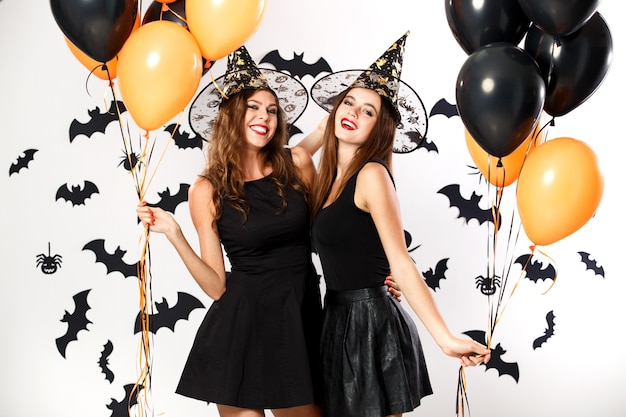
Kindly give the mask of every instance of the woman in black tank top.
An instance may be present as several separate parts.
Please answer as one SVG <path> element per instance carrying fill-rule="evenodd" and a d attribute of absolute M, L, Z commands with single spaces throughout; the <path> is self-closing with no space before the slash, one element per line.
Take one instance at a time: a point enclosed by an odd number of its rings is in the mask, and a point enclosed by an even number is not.
<path fill-rule="evenodd" d="M 370 417 L 397 416 L 415 409 L 420 403 L 421 398 L 432 393 L 424 357 L 416 327 L 404 310 L 384 289 L 385 276 L 390 272 L 411 307 L 444 353 L 460 359 L 462 366 L 472 366 L 490 359 L 490 350 L 473 340 L 452 335 L 437 308 L 429 289 L 410 256 L 406 247 L 398 200 L 388 167 L 391 159 L 396 128 L 400 120 L 397 108 L 397 87 L 400 83 L 401 53 L 404 49 L 405 35 L 337 97 L 327 122 L 318 172 L 311 196 L 312 234 L 314 248 L 319 254 L 327 289 L 324 306 L 321 352 L 325 394 L 323 407 L 325 417 Z M 390 68 L 380 68 L 381 63 L 390 63 Z M 312 90 L 315 99 L 315 85 Z"/>

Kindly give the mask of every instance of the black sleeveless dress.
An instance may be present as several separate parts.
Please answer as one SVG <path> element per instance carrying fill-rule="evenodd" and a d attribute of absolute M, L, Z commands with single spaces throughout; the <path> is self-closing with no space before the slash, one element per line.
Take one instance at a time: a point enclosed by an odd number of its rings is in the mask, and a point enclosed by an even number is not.
<path fill-rule="evenodd" d="M 246 408 L 263 409 L 282 408 L 316 403 L 320 393 L 319 338 L 321 327 L 321 305 L 319 279 L 311 260 L 310 234 L 308 209 L 302 194 L 292 189 L 287 190 L 287 209 L 280 213 L 281 201 L 270 176 L 257 180 L 245 183 L 245 194 L 250 207 L 247 221 L 243 224 L 241 214 L 224 202 L 222 206 L 223 212 L 218 222 L 219 235 L 231 265 L 231 271 L 227 278 L 225 294 L 211 305 L 198 331 L 176 391 L 180 394 L 209 402 Z"/>
<path fill-rule="evenodd" d="M 312 233 L 314 247 L 319 254 L 327 289 L 325 297 L 321 350 L 322 370 L 324 385 L 324 417 L 379 417 L 411 411 L 419 406 L 421 398 L 432 393 L 429 377 L 417 329 L 412 319 L 398 302 L 390 294 L 384 282 L 389 273 L 389 265 L 371 215 L 359 209 L 353 202 L 358 172 L 348 182 L 345 189 L 335 202 L 319 211 L 313 224 Z"/>

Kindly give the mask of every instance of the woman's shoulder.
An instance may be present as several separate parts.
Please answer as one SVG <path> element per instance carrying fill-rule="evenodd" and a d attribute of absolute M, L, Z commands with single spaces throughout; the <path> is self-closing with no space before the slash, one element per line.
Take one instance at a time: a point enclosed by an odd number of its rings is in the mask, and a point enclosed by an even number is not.
<path fill-rule="evenodd" d="M 314 178 L 316 174 L 316 169 L 311 155 L 306 149 L 296 146 L 290 149 L 291 153 L 293 162 L 296 169 L 301 180 L 308 185 L 312 184 Z"/>
<path fill-rule="evenodd" d="M 202 176 L 198 176 L 194 182 L 190 186 L 188 192 L 188 198 L 191 203 L 191 200 L 205 200 L 212 201 L 213 187 L 211 183 L 207 178 Z"/>
<path fill-rule="evenodd" d="M 299 167 L 307 164 L 312 163 L 312 157 L 310 153 L 304 148 L 300 146 L 295 146 L 290 148 L 289 148 L 293 160 L 295 165 Z"/>
<path fill-rule="evenodd" d="M 378 160 L 370 160 L 358 171 L 356 177 L 357 183 L 357 187 L 361 184 L 367 185 L 367 188 L 372 188 L 377 184 L 381 185 L 389 183 L 391 181 L 392 186 L 396 187 L 390 171 L 382 161 Z"/>
<path fill-rule="evenodd" d="M 391 173 L 383 161 L 376 159 L 371 159 L 364 164 L 362 168 L 358 172 L 359 177 L 362 174 L 366 176 L 380 176 L 391 177 Z"/>

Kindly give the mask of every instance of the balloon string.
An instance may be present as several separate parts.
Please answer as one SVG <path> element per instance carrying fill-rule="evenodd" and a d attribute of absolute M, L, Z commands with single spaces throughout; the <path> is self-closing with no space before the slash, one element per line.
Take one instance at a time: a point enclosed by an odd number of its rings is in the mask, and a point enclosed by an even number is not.
<path fill-rule="evenodd" d="M 465 371 L 463 366 L 460 366 L 458 373 L 457 392 L 456 416 L 465 416 L 465 410 L 467 407 L 468 415 L 470 415 L 469 402 L 467 394 L 467 384 Z"/>
<path fill-rule="evenodd" d="M 209 73 L 211 81 L 222 97 L 224 99 L 228 99 L 229 97 L 224 93 L 215 80 L 213 76 L 212 69 L 212 63 L 211 66 L 209 68 Z"/>
<path fill-rule="evenodd" d="M 172 141 L 176 131 L 180 125 L 180 119 L 176 122 L 175 127 L 172 131 L 165 146 L 160 155 L 156 166 L 149 177 L 147 177 L 147 169 L 146 174 L 143 179 L 143 183 L 146 189 L 150 186 L 158 168 L 163 160 L 166 152 L 169 145 Z M 147 139 L 142 155 L 147 155 L 147 146 L 149 141 Z M 153 144 L 150 150 L 150 159 L 154 150 L 154 141 L 152 141 Z M 182 117 L 182 111 L 181 114 L 179 117 Z M 143 195 L 140 199 L 143 200 Z"/>
<path fill-rule="evenodd" d="M 163 10 L 171 12 L 171 13 L 183 22 L 185 23 L 185 28 L 188 29 L 188 23 L 185 17 L 179 14 L 171 8 L 164 3 L 162 8 L 162 12 L 163 14 Z M 162 14 L 161 17 L 162 19 Z"/>
<path fill-rule="evenodd" d="M 138 279 L 141 334 L 138 356 L 138 377 L 132 389 L 127 406 L 130 417 L 131 407 L 136 401 L 138 416 L 145 416 L 147 411 L 150 407 L 146 398 L 151 389 L 151 365 L 152 355 L 150 345 L 150 318 L 152 302 L 151 275 L 150 269 L 149 228 L 146 224 L 141 237 L 140 259 L 137 265 L 137 275 Z M 134 154 L 132 143 L 129 138 L 130 134 L 126 135 L 122 121 L 121 112 L 108 68 L 104 63 L 103 68 L 107 73 L 109 80 L 109 84 L 114 104 L 126 154 L 129 163 L 130 171 L 137 196 L 142 201 L 147 191 L 146 178 L 151 153 L 147 154 L 147 147 L 149 143 L 147 132 L 142 152 L 134 164 L 132 158 Z"/>
<path fill-rule="evenodd" d="M 152 292 L 150 262 L 150 252 L 149 241 L 150 233 L 149 226 L 145 224 L 140 242 L 141 246 L 140 250 L 141 255 L 137 268 L 140 312 L 141 333 L 137 364 L 138 364 L 138 377 L 131 391 L 136 397 L 137 411 L 137 415 L 142 416 L 146 415 L 146 410 L 150 410 L 150 405 L 146 397 L 151 391 L 152 380 L 151 375 L 151 371 L 152 355 L 150 347 L 151 342 L 150 329 L 150 319 L 152 311 Z M 130 408 L 132 404 L 133 395 L 130 395 L 128 406 L 130 416 Z"/>

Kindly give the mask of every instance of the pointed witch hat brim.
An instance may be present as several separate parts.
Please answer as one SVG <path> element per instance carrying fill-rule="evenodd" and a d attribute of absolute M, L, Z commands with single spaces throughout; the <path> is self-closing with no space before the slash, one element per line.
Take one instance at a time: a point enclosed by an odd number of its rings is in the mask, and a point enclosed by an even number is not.
<path fill-rule="evenodd" d="M 428 119 L 426 110 L 421 99 L 414 89 L 400 79 L 404 50 L 404 43 L 409 33 L 407 32 L 395 42 L 368 68 L 364 70 L 348 70 L 335 72 L 323 77 L 314 83 L 311 89 L 311 96 L 314 102 L 330 113 L 334 105 L 336 97 L 348 88 L 360 87 L 372 89 L 380 94 L 382 98 L 388 100 L 396 112 L 395 116 L 398 122 L 393 151 L 397 153 L 406 153 L 414 151 L 426 136 L 428 125 Z"/>
<path fill-rule="evenodd" d="M 189 115 L 189 122 L 191 129 L 205 140 L 209 140 L 213 124 L 222 102 L 246 89 L 271 89 L 278 98 L 278 103 L 285 113 L 287 126 L 292 126 L 305 110 L 308 103 L 308 95 L 307 88 L 299 81 L 290 75 L 280 71 L 264 68 L 259 68 L 250 56 L 247 49 L 243 46 L 228 56 L 227 68 L 225 74 L 208 84 L 196 97 L 190 106 Z"/>

